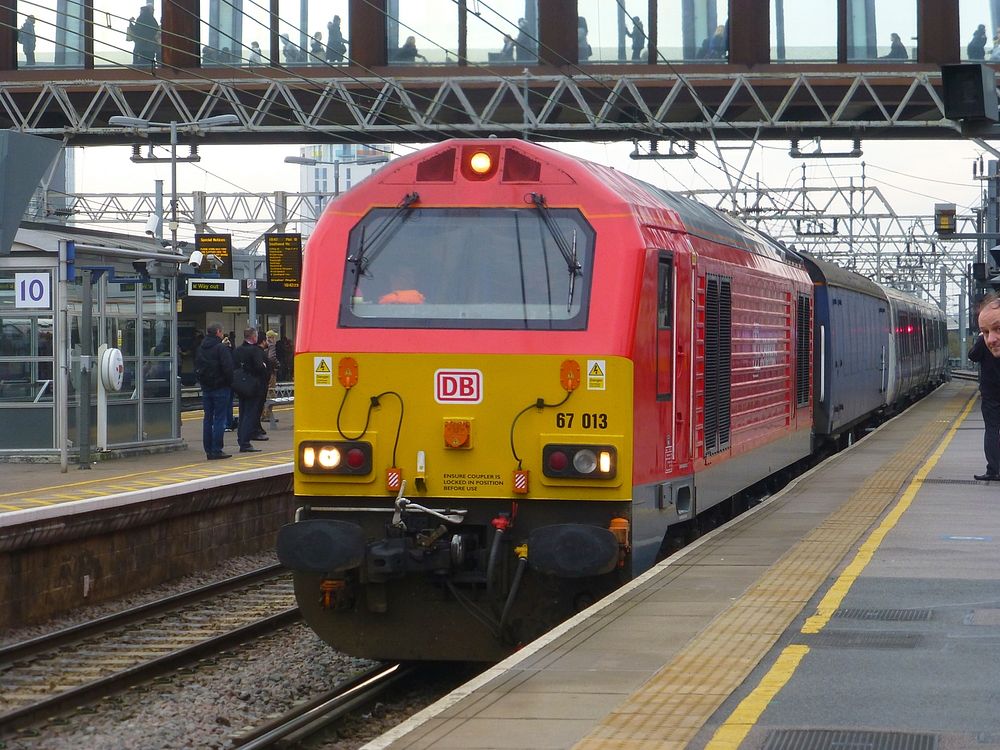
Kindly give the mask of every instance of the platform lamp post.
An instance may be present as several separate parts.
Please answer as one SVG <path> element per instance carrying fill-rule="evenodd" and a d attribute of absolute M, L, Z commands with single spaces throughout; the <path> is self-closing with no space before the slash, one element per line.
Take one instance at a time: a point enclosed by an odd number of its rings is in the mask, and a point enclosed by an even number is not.
<path fill-rule="evenodd" d="M 190 121 L 178 121 L 160 122 L 125 116 L 113 116 L 109 118 L 109 125 L 149 131 L 154 128 L 169 128 L 170 137 L 171 193 L 170 229 L 171 239 L 170 248 L 172 252 L 179 254 L 177 235 L 179 226 L 178 222 L 177 163 L 178 128 L 188 129 L 195 128 L 205 129 L 213 127 L 239 124 L 239 118 L 233 114 L 223 114 Z M 175 381 L 173 390 L 174 412 L 177 416 L 175 428 L 179 437 L 181 429 L 181 412 L 180 405 L 181 393 L 179 382 Z M 177 360 L 177 329 L 176 315 L 172 317 L 171 336 L 176 345 L 171 347 L 172 355 L 172 365 L 175 372 L 179 372 L 180 364 Z M 152 157 L 143 158 L 134 153 L 132 161 L 151 163 L 161 163 L 166 160 Z M 189 162 L 198 161 L 199 157 L 194 153 L 179 160 Z M 140 398 L 139 403 L 140 420 L 143 413 L 143 404 Z"/>
<path fill-rule="evenodd" d="M 340 196 L 340 167 L 342 164 L 351 165 L 351 164 L 362 165 L 381 164 L 389 161 L 389 157 L 386 154 L 381 156 L 349 158 L 340 160 L 326 161 L 308 157 L 294 156 L 287 156 L 283 159 L 286 163 L 297 164 L 306 166 L 331 165 L 334 167 L 334 196 Z"/>
<path fill-rule="evenodd" d="M 239 124 L 239 118 L 233 114 L 223 114 L 192 121 L 180 121 L 158 122 L 145 119 L 125 116 L 111 116 L 108 123 L 113 126 L 129 127 L 141 130 L 149 130 L 153 128 L 169 128 L 171 153 L 169 159 L 171 166 L 171 214 L 169 227 L 171 232 L 171 250 L 178 252 L 177 232 L 179 227 L 177 215 L 178 198 L 177 193 L 177 164 L 179 160 L 177 156 L 178 134 L 179 128 L 198 128 L 205 129 L 213 127 Z M 159 162 L 164 160 L 148 158 L 141 158 L 137 161 L 150 162 Z M 194 161 L 198 158 L 184 158 L 183 161 Z"/>

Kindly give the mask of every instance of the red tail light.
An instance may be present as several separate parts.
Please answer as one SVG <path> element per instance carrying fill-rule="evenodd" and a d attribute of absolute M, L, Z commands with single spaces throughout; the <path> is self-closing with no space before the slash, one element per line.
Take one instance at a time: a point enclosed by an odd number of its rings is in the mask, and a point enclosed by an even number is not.
<path fill-rule="evenodd" d="M 616 477 L 617 461 L 617 452 L 615 446 L 605 445 L 582 445 L 550 444 L 543 447 L 542 463 L 544 476 L 556 478 L 580 478 L 609 479 Z"/>

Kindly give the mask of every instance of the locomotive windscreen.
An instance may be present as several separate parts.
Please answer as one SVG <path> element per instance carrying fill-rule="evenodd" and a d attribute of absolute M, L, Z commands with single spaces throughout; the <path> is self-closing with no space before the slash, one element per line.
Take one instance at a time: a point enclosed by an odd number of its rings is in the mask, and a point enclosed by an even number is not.
<path fill-rule="evenodd" d="M 410 208 L 373 209 L 351 230 L 340 307 L 340 324 L 347 327 L 529 329 L 573 330 L 586 328 L 596 234 L 577 209 L 542 209 Z"/>

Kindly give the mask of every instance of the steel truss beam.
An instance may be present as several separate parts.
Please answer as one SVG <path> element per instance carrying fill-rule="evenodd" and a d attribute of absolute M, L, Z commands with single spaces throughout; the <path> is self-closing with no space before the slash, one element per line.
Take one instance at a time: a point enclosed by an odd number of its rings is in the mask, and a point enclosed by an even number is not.
<path fill-rule="evenodd" d="M 818 187 L 800 186 L 779 189 L 697 190 L 685 194 L 735 216 L 788 246 L 803 250 L 886 285 L 921 296 L 940 306 L 942 274 L 945 280 L 946 310 L 957 319 L 959 295 L 967 289 L 969 264 L 975 260 L 977 252 L 976 242 L 943 240 L 935 233 L 933 216 L 898 215 L 881 191 L 874 187 Z M 975 234 L 976 215 L 958 215 L 956 234 Z"/>
<path fill-rule="evenodd" d="M 839 138 L 959 137 L 958 124 L 944 117 L 939 72 L 915 67 L 912 71 L 877 72 L 830 67 L 820 71 L 798 71 L 775 67 L 766 72 L 667 72 L 656 74 L 616 74 L 365 78 L 328 77 L 294 78 L 282 71 L 272 71 L 271 78 L 245 77 L 212 82 L 201 79 L 68 80 L 41 82 L 0 81 L 0 128 L 63 138 L 72 146 L 142 141 L 167 142 L 168 128 L 140 132 L 107 126 L 110 116 L 120 115 L 162 122 L 190 122 L 213 115 L 234 113 L 241 126 L 180 134 L 183 141 L 242 143 L 343 141 L 356 142 L 411 142 L 455 136 L 503 136 L 594 141 L 654 137 L 749 139 L 754 138 Z"/>
<path fill-rule="evenodd" d="M 957 315 L 958 296 L 977 251 L 975 241 L 943 241 L 935 235 L 933 216 L 899 216 L 877 187 L 797 187 L 773 189 L 698 190 L 685 193 L 697 200 L 730 213 L 773 238 L 836 263 L 872 279 L 940 303 L 940 283 L 942 268 L 947 280 L 946 298 L 950 314 Z M 248 226 L 252 233 L 283 231 L 288 223 L 315 222 L 329 195 L 320 193 L 278 193 L 206 193 L 178 194 L 178 214 L 183 225 L 190 225 L 192 232 L 209 232 L 223 227 Z M 74 222 L 89 224 L 143 225 L 150 213 L 155 213 L 155 197 L 149 194 L 55 194 L 38 203 L 34 219 L 71 215 Z M 971 234 L 976 232 L 976 216 L 958 215 L 956 233 Z M 254 254 L 261 236 L 239 249 Z M 58 210 L 45 213 L 45 205 L 59 205 Z"/>

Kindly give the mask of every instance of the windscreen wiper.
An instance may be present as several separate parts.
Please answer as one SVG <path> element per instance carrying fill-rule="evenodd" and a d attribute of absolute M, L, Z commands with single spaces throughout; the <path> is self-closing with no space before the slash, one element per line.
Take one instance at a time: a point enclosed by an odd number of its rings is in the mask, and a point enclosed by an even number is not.
<path fill-rule="evenodd" d="M 407 213 L 411 206 L 419 200 L 419 193 L 413 192 L 406 195 L 366 241 L 363 229 L 361 235 L 358 252 L 347 257 L 347 261 L 354 264 L 356 271 L 356 283 L 383 248 L 376 248 L 370 256 L 365 256 L 369 248 L 373 247 L 396 221 Z"/>
<path fill-rule="evenodd" d="M 554 240 L 567 265 L 570 276 L 568 298 L 568 309 L 571 309 L 575 293 L 575 287 L 576 277 L 582 275 L 582 267 L 577 258 L 576 239 L 576 234 L 574 230 L 572 245 L 567 241 L 547 206 L 543 195 L 534 192 L 530 194 L 531 203 L 538 209 L 543 222 Z"/>

